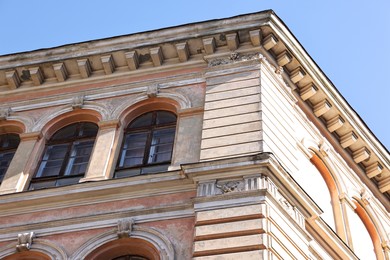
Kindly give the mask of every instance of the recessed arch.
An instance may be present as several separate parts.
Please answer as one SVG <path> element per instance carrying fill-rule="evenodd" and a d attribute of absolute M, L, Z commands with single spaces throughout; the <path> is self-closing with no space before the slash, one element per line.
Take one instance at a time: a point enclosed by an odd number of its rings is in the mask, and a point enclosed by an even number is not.
<path fill-rule="evenodd" d="M 339 200 L 339 194 L 340 196 L 339 188 L 337 182 L 332 174 L 321 158 L 314 152 L 311 158 L 310 157 L 310 162 L 315 166 L 321 175 L 321 176 L 325 182 L 328 189 L 331 200 L 331 204 L 333 212 L 333 216 L 335 223 L 336 232 L 345 242 L 347 237 L 346 236 L 343 218 L 342 209 Z"/>
<path fill-rule="evenodd" d="M 384 258 L 381 239 L 377 228 L 374 222 L 360 202 L 354 198 L 353 202 L 355 207 L 355 212 L 358 216 L 364 225 L 371 239 L 373 246 L 375 254 L 376 255 L 378 259 L 384 259 Z"/>
<path fill-rule="evenodd" d="M 121 248 L 125 245 L 133 248 L 130 243 L 140 243 L 143 249 L 149 251 L 143 256 L 152 256 L 157 258 L 150 258 L 153 259 L 168 260 L 175 259 L 175 252 L 172 244 L 168 238 L 158 231 L 152 228 L 134 225 L 130 233 L 128 238 L 118 238 L 117 230 L 115 229 L 106 232 L 90 240 L 79 248 L 70 259 L 74 260 L 81 259 L 99 259 L 97 258 L 88 258 L 93 256 L 97 257 L 96 253 L 100 252 L 109 255 L 110 249 Z M 129 254 L 138 254 L 141 252 L 133 251 Z"/>
<path fill-rule="evenodd" d="M 163 110 L 171 112 L 177 115 L 181 108 L 179 104 L 175 100 L 166 98 L 150 98 L 133 104 L 129 106 L 120 113 L 119 118 L 121 122 L 122 126 L 126 127 L 132 120 L 141 115 L 152 111 L 159 110 Z"/>
<path fill-rule="evenodd" d="M 15 242 L 11 243 L 8 245 L 0 249 L 0 259 L 9 260 L 21 260 L 19 259 L 28 260 L 58 260 L 69 259 L 64 249 L 60 246 L 44 239 L 35 238 L 31 246 L 30 250 L 23 253 L 17 253 L 16 248 L 17 243 Z M 28 256 L 34 256 L 31 258 Z"/>
<path fill-rule="evenodd" d="M 18 121 L 14 120 L 2 120 L 4 121 L 0 121 L 0 134 L 12 133 L 19 134 L 24 133 L 26 129 L 25 125 L 22 123 Z"/>
<path fill-rule="evenodd" d="M 106 243 L 97 248 L 87 256 L 83 259 L 88 260 L 100 260 L 98 259 L 104 260 L 113 259 L 121 256 L 128 255 L 134 255 L 143 257 L 147 259 L 154 260 L 160 260 L 160 255 L 156 248 L 150 243 L 144 240 L 137 238 L 122 238 L 120 239 L 114 240 Z"/>
<path fill-rule="evenodd" d="M 44 125 L 42 129 L 42 133 L 45 139 L 50 139 L 51 136 L 60 129 L 68 125 L 79 122 L 89 122 L 97 124 L 101 119 L 101 115 L 97 111 L 86 109 L 75 109 L 75 110 L 61 114 L 53 118 Z"/>

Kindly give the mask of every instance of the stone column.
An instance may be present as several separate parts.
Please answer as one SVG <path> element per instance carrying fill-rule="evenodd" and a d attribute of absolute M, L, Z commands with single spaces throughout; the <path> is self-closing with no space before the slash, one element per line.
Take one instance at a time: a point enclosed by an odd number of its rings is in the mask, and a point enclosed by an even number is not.
<path fill-rule="evenodd" d="M 28 133 L 20 134 L 20 143 L 13 158 L 5 175 L 2 183 L 0 189 L 0 194 L 5 194 L 23 191 L 29 179 L 29 172 L 35 167 L 31 167 L 29 161 L 38 161 L 38 158 L 29 158 L 32 156 L 36 157 L 41 154 L 37 151 L 39 145 L 37 145 L 41 136 L 41 132 L 34 132 L 32 133 Z"/>
<path fill-rule="evenodd" d="M 120 123 L 119 120 L 110 120 L 108 121 L 103 121 L 98 123 L 99 127 L 99 131 L 97 135 L 95 143 L 89 163 L 85 177 L 80 180 L 80 182 L 93 181 L 108 179 L 114 170 L 115 166 L 116 149 L 120 142 L 122 131 L 119 130 Z"/>

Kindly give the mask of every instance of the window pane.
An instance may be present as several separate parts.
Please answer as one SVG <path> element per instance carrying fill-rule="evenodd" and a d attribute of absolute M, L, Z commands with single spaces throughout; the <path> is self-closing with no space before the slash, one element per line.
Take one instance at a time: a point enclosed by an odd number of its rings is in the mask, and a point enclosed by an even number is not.
<path fill-rule="evenodd" d="M 129 128 L 137 128 L 141 127 L 150 126 L 152 125 L 153 113 L 154 112 L 152 112 L 142 115 L 134 120 L 129 126 Z"/>
<path fill-rule="evenodd" d="M 59 175 L 66 154 L 68 149 L 68 144 L 63 144 L 59 145 L 52 145 L 48 146 L 44 155 L 38 171 L 36 177 L 41 177 L 54 176 Z"/>
<path fill-rule="evenodd" d="M 173 147 L 173 144 L 175 131 L 174 127 L 169 129 L 165 129 L 159 130 L 154 131 L 151 144 L 149 156 L 148 161 L 148 163 L 154 163 L 170 161 L 171 159 L 171 155 Z"/>
<path fill-rule="evenodd" d="M 83 123 L 79 133 L 78 135 L 79 139 L 81 137 L 95 137 L 97 134 L 98 130 L 98 126 L 96 124 L 90 123 Z"/>
<path fill-rule="evenodd" d="M 18 146 L 20 142 L 20 139 L 18 135 L 16 134 L 2 134 L 4 135 L 0 135 L 0 151 L 3 150 L 16 149 Z"/>
<path fill-rule="evenodd" d="M 0 183 L 1 183 L 7 170 L 10 163 L 13 157 L 15 152 L 13 151 L 9 151 L 11 152 L 4 152 L 0 153 Z"/>
<path fill-rule="evenodd" d="M 57 180 L 55 186 L 59 187 L 62 186 L 77 184 L 81 178 L 80 176 L 75 176 L 77 177 L 69 178 L 62 178 Z"/>
<path fill-rule="evenodd" d="M 50 141 L 65 140 L 67 139 L 74 138 L 76 134 L 77 126 L 79 124 L 74 124 L 67 126 L 61 129 L 54 134 L 50 140 Z"/>
<path fill-rule="evenodd" d="M 167 170 L 170 164 L 168 163 L 166 164 L 150 166 L 146 166 L 142 168 L 141 169 L 141 173 L 144 174 L 155 173 L 168 171 Z"/>
<path fill-rule="evenodd" d="M 158 125 L 170 123 L 175 123 L 177 119 L 176 120 L 176 115 L 170 112 L 164 111 L 158 111 L 157 113 L 156 124 Z"/>
<path fill-rule="evenodd" d="M 141 133 L 127 134 L 125 137 L 125 141 L 123 146 L 120 160 L 119 167 L 129 167 L 142 164 L 144 155 L 147 138 L 147 133 L 143 132 Z"/>
<path fill-rule="evenodd" d="M 76 175 L 85 173 L 86 169 L 92 150 L 94 142 L 95 141 L 89 140 L 88 141 L 84 141 L 74 142 L 71 149 L 67 166 L 65 173 L 65 175 Z"/>
<path fill-rule="evenodd" d="M 46 188 L 55 187 L 56 185 L 56 180 L 49 180 L 47 181 L 43 181 L 35 183 L 31 183 L 29 189 L 30 190 L 34 190 Z"/>
<path fill-rule="evenodd" d="M 141 172 L 140 168 L 135 168 L 131 169 L 127 169 L 121 170 L 115 172 L 115 178 L 131 177 L 140 175 L 141 173 Z"/>

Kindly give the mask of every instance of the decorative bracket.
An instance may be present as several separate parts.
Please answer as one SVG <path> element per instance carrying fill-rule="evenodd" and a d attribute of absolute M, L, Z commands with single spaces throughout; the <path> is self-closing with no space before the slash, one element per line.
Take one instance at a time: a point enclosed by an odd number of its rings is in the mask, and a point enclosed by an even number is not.
<path fill-rule="evenodd" d="M 17 251 L 20 252 L 31 250 L 30 249 L 33 242 L 33 238 L 35 238 L 35 234 L 34 232 L 30 232 L 28 233 L 22 233 L 18 234 L 18 243 L 16 246 Z"/>
<path fill-rule="evenodd" d="M 81 96 L 77 96 L 73 97 L 72 102 L 72 108 L 74 109 L 78 109 L 82 108 L 82 107 L 84 104 L 84 99 L 85 99 L 84 95 L 79 95 Z"/>
<path fill-rule="evenodd" d="M 118 229 L 117 236 L 118 234 L 118 238 L 127 238 L 131 236 L 132 231 L 134 223 L 134 220 L 130 218 L 128 219 L 126 219 L 118 220 L 118 226 L 117 224 Z"/>
<path fill-rule="evenodd" d="M 4 108 L 0 109 L 0 121 L 4 120 L 8 120 L 7 119 L 9 116 L 12 110 L 10 109 L 12 108 Z"/>
<path fill-rule="evenodd" d="M 146 93 L 148 97 L 148 98 L 152 98 L 157 97 L 157 94 L 158 96 L 160 86 L 157 84 L 153 85 L 151 85 L 147 87 L 147 91 Z"/>

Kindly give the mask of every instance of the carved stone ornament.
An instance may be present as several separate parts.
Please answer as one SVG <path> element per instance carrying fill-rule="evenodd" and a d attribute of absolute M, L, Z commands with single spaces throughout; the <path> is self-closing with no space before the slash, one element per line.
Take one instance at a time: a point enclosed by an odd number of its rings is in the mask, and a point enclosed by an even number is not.
<path fill-rule="evenodd" d="M 7 119 L 9 116 L 11 112 L 11 108 L 3 108 L 1 109 L 0 110 L 0 121 L 4 120 L 8 120 Z"/>
<path fill-rule="evenodd" d="M 282 74 L 284 70 L 282 66 L 278 66 L 275 70 L 275 73 L 279 75 L 281 75 Z"/>
<path fill-rule="evenodd" d="M 126 219 L 118 220 L 118 233 L 117 231 L 118 238 L 126 238 L 130 237 L 133 228 L 134 222 L 134 220 L 130 218 L 131 219 Z"/>
<path fill-rule="evenodd" d="M 16 246 L 17 251 L 20 252 L 31 250 L 30 249 L 33 242 L 33 238 L 35 238 L 35 236 L 34 232 L 30 232 L 28 233 L 22 233 L 18 234 L 18 243 Z"/>
<path fill-rule="evenodd" d="M 75 96 L 72 100 L 72 108 L 74 109 L 78 109 L 82 108 L 82 107 L 84 104 L 84 96 L 82 95 L 78 96 Z"/>
<path fill-rule="evenodd" d="M 237 62 L 253 60 L 260 60 L 264 59 L 264 56 L 263 55 L 259 53 L 241 54 L 234 52 L 228 57 L 226 58 L 221 58 L 210 60 L 209 61 L 208 65 L 209 67 L 213 67 L 215 66 L 229 64 Z"/>
<path fill-rule="evenodd" d="M 154 85 L 148 86 L 146 94 L 147 94 L 148 98 L 152 98 L 157 97 L 157 96 L 159 92 L 159 85 L 158 84 Z"/>
<path fill-rule="evenodd" d="M 231 181 L 227 182 L 221 183 L 219 181 L 216 185 L 216 189 L 217 187 L 221 192 L 223 194 L 240 191 L 242 191 L 244 187 L 243 186 L 243 182 L 241 181 Z"/>

